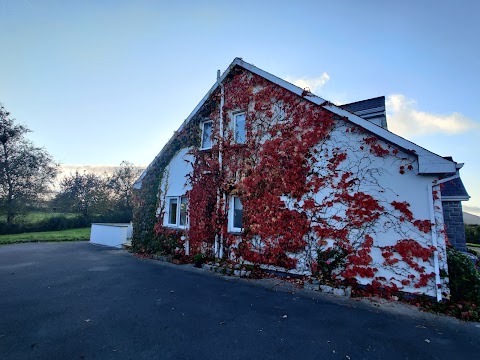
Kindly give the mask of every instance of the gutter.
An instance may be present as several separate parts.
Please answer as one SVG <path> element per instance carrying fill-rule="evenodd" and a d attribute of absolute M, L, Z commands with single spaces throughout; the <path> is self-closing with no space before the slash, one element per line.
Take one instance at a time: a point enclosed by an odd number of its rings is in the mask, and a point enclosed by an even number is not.
<path fill-rule="evenodd" d="M 436 296 L 437 302 L 442 301 L 441 284 L 438 253 L 438 246 L 436 229 L 435 216 L 434 202 L 433 195 L 433 187 L 441 184 L 455 179 L 459 177 L 457 173 L 456 175 L 440 180 L 436 180 L 427 186 L 428 190 L 429 203 L 430 211 L 430 220 L 433 226 L 433 228 L 431 232 L 432 236 L 432 244 L 435 248 L 433 256 L 434 258 L 435 282 L 436 292 Z"/>

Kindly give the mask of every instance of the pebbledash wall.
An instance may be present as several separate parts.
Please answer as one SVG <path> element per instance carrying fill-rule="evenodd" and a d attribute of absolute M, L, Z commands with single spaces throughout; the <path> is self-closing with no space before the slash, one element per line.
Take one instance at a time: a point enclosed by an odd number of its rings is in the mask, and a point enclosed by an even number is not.
<path fill-rule="evenodd" d="M 374 241 L 370 254 L 372 258 L 370 266 L 378 268 L 374 278 L 384 278 L 396 284 L 403 292 L 422 293 L 436 298 L 439 289 L 445 294 L 449 291 L 444 279 L 439 278 L 440 272 L 447 271 L 445 235 L 443 228 L 443 215 L 441 211 L 441 201 L 429 196 L 429 190 L 440 194 L 440 186 L 433 185 L 439 178 L 432 176 L 418 176 L 418 164 L 413 155 L 399 151 L 395 156 L 375 157 L 362 144 L 363 134 L 346 134 L 343 126 L 331 135 L 337 147 L 340 143 L 350 147 L 349 160 L 341 171 L 347 171 L 353 162 L 360 170 L 368 162 L 368 171 L 376 174 L 372 176 L 365 174 L 358 191 L 368 191 L 383 200 L 379 203 L 387 208 L 392 201 L 407 202 L 414 219 L 431 220 L 434 225 L 431 230 L 426 232 L 420 231 L 409 221 L 400 221 L 401 213 L 395 214 L 395 209 L 391 207 L 369 231 Z M 191 154 L 192 148 L 183 148 L 174 156 L 162 177 L 160 207 L 164 212 L 163 223 L 165 227 L 188 229 L 188 227 L 173 227 L 168 224 L 169 208 L 165 202 L 167 198 L 185 196 L 191 188 L 188 180 L 195 160 Z M 415 287 L 413 281 L 410 286 L 401 284 L 412 277 L 418 278 L 419 273 L 401 260 L 393 266 L 384 266 L 385 260 L 381 249 L 390 246 L 395 246 L 399 240 L 412 238 L 423 247 L 428 248 L 434 246 L 433 235 L 436 239 L 435 246 L 437 250 L 430 261 L 415 260 L 424 268 L 424 274 L 434 274 L 425 286 Z M 308 259 L 314 258 L 318 246 L 316 238 L 302 253 L 293 255 L 298 259 L 297 267 L 293 272 L 304 274 L 310 274 Z M 399 159 L 408 159 L 408 163 L 412 165 L 412 169 L 402 174 L 399 170 Z M 347 209 L 337 206 L 329 209 L 325 214 L 326 218 L 343 213 Z M 314 196 L 321 199 L 331 194 L 332 189 L 324 189 Z M 372 278 L 357 277 L 358 283 L 366 285 L 371 283 Z M 283 200 L 292 207 L 295 200 L 284 198 Z M 282 268 L 271 266 L 264 267 L 282 271 Z M 325 167 L 324 163 L 316 163 L 319 169 Z M 386 148 L 392 145 L 380 142 Z M 329 239 L 329 245 L 334 245 L 334 241 Z"/>
<path fill-rule="evenodd" d="M 313 201 L 320 205 L 324 205 L 320 214 L 305 213 L 313 219 L 312 226 L 321 222 L 336 233 L 346 228 L 348 241 L 357 245 L 357 261 L 361 253 L 364 258 L 359 264 L 369 270 L 365 274 L 353 273 L 359 284 L 392 287 L 405 292 L 426 294 L 440 300 L 444 294 L 448 294 L 448 280 L 444 275 L 448 273 L 446 258 L 446 234 L 455 246 L 462 249 L 461 234 L 458 238 L 454 235 L 463 233 L 460 202 L 441 198 L 441 183 L 446 181 L 439 173 L 454 175 L 457 168 L 453 161 L 446 160 L 392 134 L 357 117 L 330 104 L 322 108 L 336 113 L 335 124 L 327 137 L 315 147 L 317 159 L 311 163 L 311 173 L 318 177 L 329 179 L 325 186 L 313 193 L 305 193 L 302 198 L 280 197 L 287 209 L 299 209 L 307 201 Z M 185 231 L 188 251 L 188 225 L 169 226 L 169 208 L 166 199 L 177 198 L 179 205 L 182 197 L 187 197 L 193 186 L 190 182 L 194 164 L 199 153 L 194 147 L 183 147 L 173 156 L 160 177 L 158 214 L 162 213 L 164 227 Z M 304 249 L 288 255 L 296 259 L 296 267 L 293 272 L 310 274 L 319 247 L 328 248 L 334 246 L 336 240 L 327 236 L 321 239 L 312 232 Z M 353 202 L 346 205 L 339 194 L 343 191 L 342 196 L 353 197 L 364 194 L 373 197 L 379 216 L 366 224 L 354 224 L 345 222 L 353 210 L 362 212 L 360 202 Z M 283 81 L 237 59 L 230 66 L 229 71 L 236 65 L 254 72 L 253 80 L 259 74 L 271 81 Z M 345 155 L 345 159 L 331 167 L 339 153 Z M 246 109 L 228 110 L 224 115 L 228 120 L 235 112 Z M 338 185 L 342 182 L 349 182 L 348 187 L 342 189 Z M 226 225 L 220 235 L 229 236 Z M 286 270 L 272 265 L 265 265 L 278 270 Z M 234 194 L 222 189 L 228 197 Z M 229 201 L 222 206 L 228 211 Z M 229 93 L 225 90 L 224 97 L 228 100 Z M 140 178 L 136 188 L 142 187 Z M 215 122 L 217 118 L 204 119 Z M 193 114 L 203 105 L 199 104 Z M 351 203 L 358 207 L 352 210 Z M 213 87 L 206 98 L 213 93 Z M 225 74 L 217 83 L 225 79 Z M 212 141 L 224 141 L 220 138 Z M 290 83 L 288 90 L 293 89 Z M 275 120 L 282 122 L 286 119 Z M 275 111 L 272 104 L 271 111 Z M 368 259 L 368 263 L 361 263 Z"/>
<path fill-rule="evenodd" d="M 387 282 L 396 284 L 403 292 L 422 293 L 435 297 L 439 288 L 446 294 L 448 288 L 439 276 L 442 269 L 446 271 L 446 254 L 442 215 L 434 213 L 434 200 L 430 192 L 439 192 L 439 186 L 433 186 L 439 177 L 433 176 L 418 176 L 418 163 L 415 156 L 380 140 L 376 144 L 390 150 L 388 155 L 380 156 L 373 155 L 363 139 L 368 135 L 362 132 L 347 131 L 352 126 L 341 119 L 331 134 L 331 140 L 319 147 L 319 151 L 330 153 L 335 148 L 341 148 L 347 151 L 347 160 L 338 169 L 340 175 L 348 171 L 353 171 L 359 183 L 356 192 L 367 192 L 375 197 L 386 210 L 373 227 L 369 227 L 368 232 L 373 238 L 373 245 L 369 251 L 372 260 L 369 265 L 377 269 L 375 279 L 388 279 Z M 164 212 L 163 220 L 166 227 L 173 227 L 168 224 L 169 208 L 165 202 L 166 198 L 186 196 L 191 187 L 188 180 L 190 176 L 195 159 L 191 154 L 193 148 L 183 148 L 175 155 L 165 170 L 160 189 L 162 196 L 160 206 Z M 435 246 L 437 250 L 432 258 L 426 261 L 419 258 L 414 259 L 423 269 L 423 274 L 433 274 L 427 283 L 416 287 L 414 282 L 409 283 L 411 278 L 418 278 L 421 274 L 399 258 L 395 264 L 386 265 L 382 250 L 387 247 L 394 247 L 399 241 L 406 239 L 413 239 L 425 249 Z M 298 260 L 295 272 L 306 274 L 310 272 L 310 260 L 315 258 L 319 238 L 311 241 L 303 252 L 290 255 Z M 342 217 L 348 209 L 339 204 L 325 210 L 324 218 L 329 220 L 332 227 L 349 226 L 341 221 L 331 220 L 337 216 Z M 407 219 L 390 204 L 394 202 L 409 204 L 408 208 L 411 213 L 411 222 Z M 320 203 L 334 194 L 336 190 L 329 188 L 325 188 L 313 195 Z M 426 231 L 421 231 L 413 225 L 413 219 L 424 221 L 432 220 L 433 228 Z M 363 241 L 365 229 L 358 228 L 351 231 L 351 242 Z M 325 161 L 320 161 L 315 164 L 315 171 L 320 175 L 326 167 Z M 358 276 L 358 283 L 366 285 L 371 283 L 372 278 Z M 283 198 L 287 206 L 293 209 L 297 200 Z M 334 246 L 334 239 L 328 239 L 329 246 Z M 172 228 L 185 228 L 180 225 Z M 435 232 L 435 245 L 432 238 Z"/>

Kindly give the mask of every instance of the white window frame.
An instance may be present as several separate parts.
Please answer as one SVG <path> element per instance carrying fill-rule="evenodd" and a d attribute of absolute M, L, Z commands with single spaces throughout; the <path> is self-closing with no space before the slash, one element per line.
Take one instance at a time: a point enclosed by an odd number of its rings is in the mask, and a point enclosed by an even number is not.
<path fill-rule="evenodd" d="M 233 135 L 234 143 L 237 144 L 245 144 L 247 135 L 246 128 L 246 112 L 242 111 L 243 112 L 239 112 L 235 113 L 232 115 L 233 119 L 232 123 L 233 127 Z M 237 135 L 236 130 L 236 125 L 237 117 L 241 115 L 243 115 L 245 116 L 244 125 L 245 126 L 244 129 L 245 133 L 244 137 L 243 142 L 238 142 L 236 136 Z"/>
<path fill-rule="evenodd" d="M 166 197 L 166 203 L 167 211 L 165 215 L 166 215 L 166 219 L 164 219 L 164 226 L 178 228 L 187 228 L 189 224 L 188 209 L 188 198 L 185 196 L 168 196 L 170 197 Z M 175 217 L 176 215 L 176 222 L 171 224 L 170 219 L 170 206 L 171 200 L 176 200 L 177 202 L 177 207 Z M 186 199 L 186 211 L 185 224 L 180 224 L 181 216 L 182 210 L 181 212 L 182 199 Z"/>
<path fill-rule="evenodd" d="M 239 199 L 241 201 L 240 197 L 235 196 L 231 196 L 229 205 L 228 216 L 228 231 L 232 233 L 242 233 L 244 229 L 243 227 L 239 228 L 234 226 L 234 204 L 235 198 Z M 242 226 L 243 224 L 243 212 L 242 214 Z M 242 205 L 242 212 L 243 210 L 243 203 Z"/>
<path fill-rule="evenodd" d="M 201 137 L 201 144 L 200 149 L 203 150 L 211 149 L 213 144 L 213 137 L 211 137 L 210 141 L 210 145 L 209 147 L 205 147 L 203 141 L 204 143 L 204 128 L 205 124 L 210 123 L 212 126 L 212 136 L 213 134 L 213 121 L 211 120 L 207 120 L 209 121 L 205 121 L 201 122 L 201 128 L 202 132 Z"/>

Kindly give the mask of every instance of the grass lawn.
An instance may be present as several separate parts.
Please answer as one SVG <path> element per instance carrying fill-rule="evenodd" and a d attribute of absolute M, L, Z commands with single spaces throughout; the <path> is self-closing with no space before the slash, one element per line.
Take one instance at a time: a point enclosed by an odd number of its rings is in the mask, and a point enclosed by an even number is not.
<path fill-rule="evenodd" d="M 88 227 L 84 228 L 72 229 L 60 231 L 36 232 L 14 234 L 0 235 L 0 244 L 6 244 L 28 242 L 49 242 L 70 241 L 74 241 L 89 240 L 91 228 Z"/>

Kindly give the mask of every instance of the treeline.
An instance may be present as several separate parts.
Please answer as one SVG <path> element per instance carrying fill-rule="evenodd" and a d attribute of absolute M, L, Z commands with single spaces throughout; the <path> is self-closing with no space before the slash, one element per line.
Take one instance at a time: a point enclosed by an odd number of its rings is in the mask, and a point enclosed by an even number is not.
<path fill-rule="evenodd" d="M 480 225 L 465 225 L 465 229 L 466 241 L 467 243 L 480 244 Z"/>
<path fill-rule="evenodd" d="M 97 215 L 102 214 L 110 218 L 114 215 L 118 217 L 126 216 L 123 222 L 131 220 L 132 206 L 131 190 L 134 183 L 142 172 L 132 164 L 124 161 L 114 171 L 111 175 L 106 174 L 101 175 L 85 172 L 81 173 L 77 171 L 63 178 L 60 183 L 60 189 L 52 199 L 50 207 L 54 212 L 74 213 L 84 218 L 93 218 Z"/>
<path fill-rule="evenodd" d="M 0 233 L 16 233 L 20 232 L 58 230 L 88 226 L 93 222 L 130 222 L 132 217 L 131 188 L 142 171 L 129 162 L 123 161 L 113 174 L 97 174 L 77 171 L 59 180 L 58 178 L 60 166 L 45 149 L 37 147 L 24 136 L 30 131 L 25 125 L 18 125 L 7 110 L 0 103 Z M 26 221 L 28 213 L 44 213 L 44 217 L 40 216 L 33 221 Z"/>

